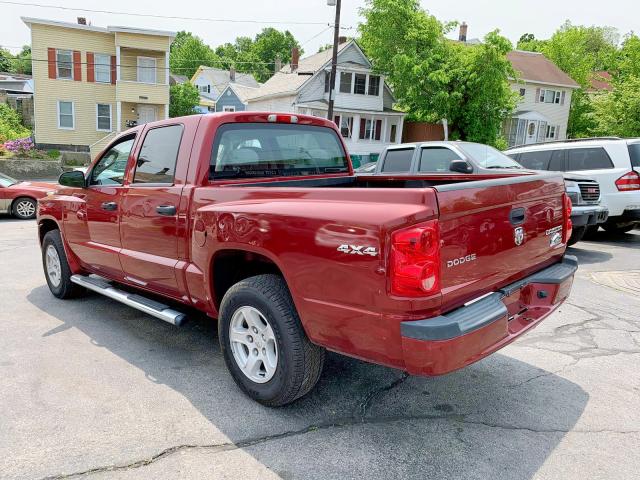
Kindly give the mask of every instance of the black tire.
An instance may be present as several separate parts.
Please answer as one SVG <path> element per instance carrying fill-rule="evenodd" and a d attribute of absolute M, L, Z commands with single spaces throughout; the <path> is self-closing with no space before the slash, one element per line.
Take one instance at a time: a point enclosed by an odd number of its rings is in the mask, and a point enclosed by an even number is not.
<path fill-rule="evenodd" d="M 32 219 L 36 217 L 37 203 L 35 199 L 28 197 L 20 197 L 15 199 L 12 205 L 12 215 L 19 219 L 26 220 Z"/>
<path fill-rule="evenodd" d="M 42 258 L 44 274 L 49 288 L 52 294 L 56 297 L 62 299 L 75 298 L 84 292 L 83 288 L 76 284 L 72 283 L 70 279 L 72 274 L 68 264 L 68 261 L 63 247 L 62 240 L 59 230 L 53 230 L 46 233 L 43 239 L 42 246 Z M 47 266 L 47 253 L 50 247 L 54 249 L 58 256 L 60 264 L 60 277 L 59 282 L 51 278 Z"/>
<path fill-rule="evenodd" d="M 590 225 L 585 228 L 585 231 L 582 238 L 584 240 L 596 240 L 599 229 L 599 225 Z"/>
<path fill-rule="evenodd" d="M 612 234 L 623 234 L 628 232 L 638 227 L 636 223 L 629 224 L 625 223 L 621 224 L 607 221 L 601 225 L 605 231 Z"/>
<path fill-rule="evenodd" d="M 568 247 L 569 246 L 573 245 L 581 240 L 585 234 L 586 228 L 585 226 L 580 226 L 582 227 L 577 227 L 573 228 L 572 233 L 567 243 Z"/>
<path fill-rule="evenodd" d="M 266 406 L 276 407 L 288 404 L 308 393 L 316 384 L 322 371 L 325 353 L 323 348 L 311 343 L 304 331 L 285 281 L 279 275 L 267 274 L 248 278 L 237 283 L 228 290 L 222 299 L 218 324 L 219 340 L 226 364 L 235 382 L 249 397 Z M 252 307 L 258 310 L 271 327 L 276 340 L 278 354 L 275 372 L 272 378 L 265 383 L 255 382 L 243 373 L 234 357 L 231 345 L 229 331 L 233 314 L 242 307 Z"/>

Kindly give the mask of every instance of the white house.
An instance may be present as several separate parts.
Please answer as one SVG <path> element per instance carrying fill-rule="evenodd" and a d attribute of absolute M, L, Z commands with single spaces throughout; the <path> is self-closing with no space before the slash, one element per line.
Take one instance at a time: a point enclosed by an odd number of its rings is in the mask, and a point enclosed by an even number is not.
<path fill-rule="evenodd" d="M 393 109 L 395 99 L 383 76 L 373 72 L 371 63 L 354 40 L 344 41 L 339 45 L 336 83 L 334 95 L 334 120 L 340 129 L 355 166 L 376 160 L 383 148 L 390 144 L 401 143 L 404 113 Z M 328 112 L 329 84 L 332 50 L 329 49 L 299 60 L 297 50 L 293 50 L 291 64 L 286 65 L 260 87 L 251 92 L 247 100 L 247 110 L 297 113 L 313 115 L 326 118 Z"/>
<path fill-rule="evenodd" d="M 567 138 L 567 128 L 572 94 L 573 90 L 579 88 L 578 84 L 541 53 L 516 50 L 508 53 L 507 57 L 520 77 L 512 81 L 511 86 L 514 91 L 518 92 L 521 98 L 516 111 L 504 126 L 504 134 L 510 146 L 529 144 L 553 140 L 563 140 Z"/>
<path fill-rule="evenodd" d="M 258 88 L 260 85 L 251 74 L 242 73 L 238 73 L 233 69 L 229 70 L 225 70 L 204 66 L 200 66 L 192 77 L 190 81 L 198 90 L 200 95 L 200 100 L 198 110 L 202 113 L 212 112 L 221 110 L 216 109 L 217 102 L 222 92 L 226 89 L 229 84 L 234 84 L 240 87 Z"/>

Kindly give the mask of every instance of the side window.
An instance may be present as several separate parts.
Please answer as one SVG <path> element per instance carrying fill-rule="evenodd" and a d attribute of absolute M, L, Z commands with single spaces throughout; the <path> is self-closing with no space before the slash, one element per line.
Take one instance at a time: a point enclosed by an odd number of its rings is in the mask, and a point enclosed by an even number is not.
<path fill-rule="evenodd" d="M 387 151 L 381 171 L 384 172 L 407 173 L 410 171 L 412 158 L 414 153 L 414 148 L 407 149 L 393 149 Z"/>
<path fill-rule="evenodd" d="M 436 173 L 449 172 L 449 166 L 452 160 L 462 159 L 461 157 L 449 148 L 443 147 L 428 147 L 422 149 L 420 157 L 419 172 L 434 172 Z"/>
<path fill-rule="evenodd" d="M 136 164 L 136 169 L 134 174 L 133 183 L 139 184 L 150 183 L 174 184 L 175 167 L 183 131 L 183 125 L 172 125 L 170 126 L 154 128 L 148 131 L 144 139 Z"/>
<path fill-rule="evenodd" d="M 521 153 L 517 162 L 526 168 L 534 170 L 549 170 L 550 159 L 552 152 L 550 151 L 535 151 L 531 152 L 525 152 Z"/>
<path fill-rule="evenodd" d="M 551 171 L 565 171 L 565 150 L 553 150 L 550 160 L 549 167 L 548 169 Z"/>
<path fill-rule="evenodd" d="M 568 170 L 573 171 L 599 169 L 604 169 L 613 168 L 613 165 L 608 155 L 604 149 L 600 147 L 591 147 L 589 148 L 580 148 L 570 149 L 568 152 Z"/>
<path fill-rule="evenodd" d="M 124 140 L 114 145 L 105 153 L 92 170 L 89 185 L 105 185 L 109 186 L 122 185 L 124 180 L 124 175 L 127 165 L 129 156 L 132 149 L 135 137 Z"/>
<path fill-rule="evenodd" d="M 640 143 L 630 143 L 628 146 L 629 155 L 630 155 L 631 164 L 632 168 L 635 168 L 640 167 Z"/>

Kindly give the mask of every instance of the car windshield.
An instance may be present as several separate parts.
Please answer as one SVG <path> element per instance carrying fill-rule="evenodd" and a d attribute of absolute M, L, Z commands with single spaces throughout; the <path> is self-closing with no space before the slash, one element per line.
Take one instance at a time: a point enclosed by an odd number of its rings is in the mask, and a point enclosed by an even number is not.
<path fill-rule="evenodd" d="M 461 143 L 459 146 L 466 154 L 480 166 L 484 168 L 495 169 L 503 168 L 508 169 L 522 169 L 523 167 L 515 161 L 501 152 L 491 146 L 475 143 Z"/>
<path fill-rule="evenodd" d="M 295 176 L 345 172 L 349 171 L 347 156 L 336 132 L 326 127 L 292 124 L 248 123 L 222 125 L 218 130 L 211 157 L 210 178 L 217 179 L 240 177 L 252 177 Z"/>
<path fill-rule="evenodd" d="M 9 187 L 15 184 L 19 183 L 18 180 L 12 178 L 3 174 L 0 174 L 0 186 L 3 187 Z"/>

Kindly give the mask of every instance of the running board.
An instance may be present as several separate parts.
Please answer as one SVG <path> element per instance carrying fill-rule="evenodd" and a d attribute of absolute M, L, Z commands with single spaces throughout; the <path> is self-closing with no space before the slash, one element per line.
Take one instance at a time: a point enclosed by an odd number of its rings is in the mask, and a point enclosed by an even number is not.
<path fill-rule="evenodd" d="M 103 295 L 174 325 L 179 326 L 187 319 L 185 314 L 172 309 L 166 305 L 138 294 L 129 293 L 116 288 L 106 280 L 100 277 L 94 276 L 72 275 L 70 281 L 85 288 Z"/>

